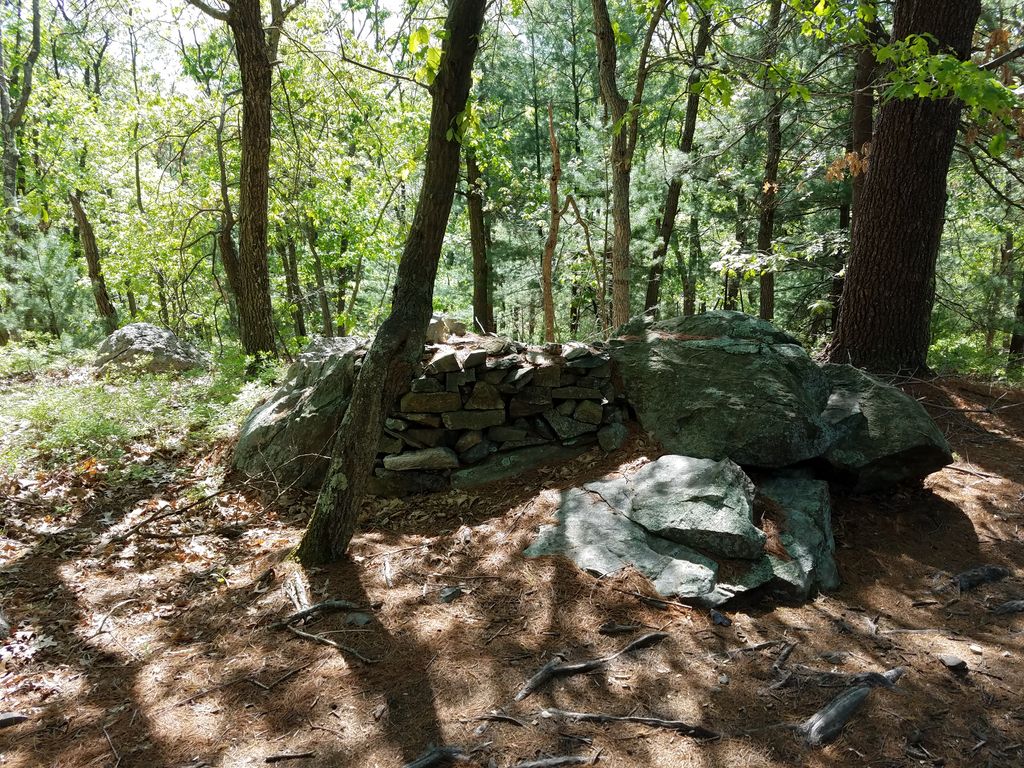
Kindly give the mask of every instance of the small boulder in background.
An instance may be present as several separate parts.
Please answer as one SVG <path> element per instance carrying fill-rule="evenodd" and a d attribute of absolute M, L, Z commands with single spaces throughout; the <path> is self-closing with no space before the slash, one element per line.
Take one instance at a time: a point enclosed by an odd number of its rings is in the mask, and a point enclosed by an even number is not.
<path fill-rule="evenodd" d="M 171 331 L 146 323 L 132 323 L 121 328 L 108 336 L 100 346 L 94 365 L 101 370 L 114 366 L 134 367 L 150 373 L 183 371 L 199 368 L 209 368 L 211 364 L 210 356 L 187 341 L 181 339 Z"/>

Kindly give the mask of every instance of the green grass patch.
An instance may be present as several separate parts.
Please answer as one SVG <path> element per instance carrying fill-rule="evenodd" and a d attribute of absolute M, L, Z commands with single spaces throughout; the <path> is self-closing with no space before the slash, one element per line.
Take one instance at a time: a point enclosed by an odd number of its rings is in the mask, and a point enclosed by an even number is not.
<path fill-rule="evenodd" d="M 232 435 L 251 408 L 266 394 L 269 384 L 282 374 L 278 366 L 266 369 L 254 380 L 247 380 L 244 374 L 245 361 L 232 356 L 220 361 L 210 373 L 163 375 L 112 372 L 97 379 L 92 369 L 81 367 L 40 376 L 9 378 L 0 385 L 0 472 L 13 474 L 30 469 L 43 469 L 71 465 L 89 458 L 112 465 L 142 444 L 151 449 L 193 450 Z"/>

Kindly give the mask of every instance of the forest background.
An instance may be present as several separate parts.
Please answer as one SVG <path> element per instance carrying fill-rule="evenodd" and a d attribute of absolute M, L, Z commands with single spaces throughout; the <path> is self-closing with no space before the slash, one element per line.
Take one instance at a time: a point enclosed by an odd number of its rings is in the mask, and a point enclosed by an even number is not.
<path fill-rule="evenodd" d="M 726 2 L 538 1 L 491 5 L 477 58 L 471 103 L 452 128 L 463 145 L 464 165 L 436 282 L 435 309 L 524 340 L 603 337 L 622 320 L 645 310 L 667 316 L 723 307 L 762 314 L 822 350 L 838 321 L 856 189 L 870 163 L 871 121 L 877 102 L 959 96 L 965 104 L 950 173 L 945 227 L 936 276 L 929 365 L 1019 381 L 1024 337 L 1024 271 L 1022 223 L 1021 3 L 986 1 L 975 34 L 971 71 L 914 70 L 915 56 L 937 60 L 924 48 L 889 43 L 893 7 L 887 2 Z M 261 351 L 255 330 L 245 337 L 246 315 L 263 313 L 262 344 L 288 358 L 313 337 L 372 332 L 388 312 L 399 255 L 419 190 L 432 80 L 439 64 L 444 7 L 428 2 L 242 2 L 271 52 L 264 72 L 270 132 L 265 255 L 258 248 L 261 213 L 245 199 L 259 184 L 243 183 L 243 114 L 251 95 L 242 86 L 237 31 L 208 3 L 126 3 L 115 0 L 4 0 L 2 4 L 5 233 L 0 274 L 0 337 L 21 343 L 3 357 L 12 371 L 93 343 L 119 324 L 139 319 L 167 326 L 230 359 Z M 603 91 L 595 12 L 608 23 L 618 95 Z M 616 221 L 616 162 L 628 150 L 627 222 Z M 616 306 L 618 233 L 629 252 L 627 306 Z M 245 264 L 265 260 L 270 305 L 247 307 L 262 289 Z"/>

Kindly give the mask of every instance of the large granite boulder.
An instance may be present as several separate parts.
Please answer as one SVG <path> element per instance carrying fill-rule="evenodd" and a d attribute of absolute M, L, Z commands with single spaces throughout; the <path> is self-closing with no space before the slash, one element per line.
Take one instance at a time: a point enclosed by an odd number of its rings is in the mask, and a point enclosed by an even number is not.
<path fill-rule="evenodd" d="M 837 438 L 824 454 L 825 461 L 839 473 L 839 479 L 848 481 L 857 492 L 864 492 L 879 490 L 904 480 L 922 478 L 952 462 L 951 449 L 945 438 L 920 403 L 900 390 L 883 382 L 859 369 L 846 365 L 825 365 L 823 371 L 831 392 L 823 418 L 837 432 Z"/>
<path fill-rule="evenodd" d="M 365 353 L 365 340 L 352 337 L 340 338 L 323 338 L 313 341 L 289 368 L 284 383 L 268 398 L 253 410 L 242 425 L 234 457 L 234 466 L 247 474 L 285 485 L 310 488 L 320 486 L 326 475 L 335 433 L 348 405 L 356 375 L 356 363 Z"/>
<path fill-rule="evenodd" d="M 714 459 L 729 458 L 741 465 L 773 468 L 787 466 L 820 456 L 831 444 L 835 436 L 834 428 L 821 417 L 828 403 L 829 390 L 825 375 L 796 340 L 765 322 L 739 312 L 714 312 L 662 321 L 610 342 L 610 350 L 626 399 L 634 409 L 642 426 L 671 453 Z"/>
<path fill-rule="evenodd" d="M 108 336 L 100 346 L 94 363 L 97 368 L 104 369 L 114 366 L 131 367 L 151 373 L 184 371 L 196 368 L 208 368 L 211 363 L 210 357 L 195 346 L 181 339 L 172 332 L 148 323 L 132 323 L 117 330 Z"/>
<path fill-rule="evenodd" d="M 827 483 L 800 477 L 770 477 L 757 488 L 734 462 L 665 455 L 655 462 L 563 492 L 555 524 L 543 527 L 526 552 L 527 556 L 565 555 L 583 569 L 602 577 L 630 566 L 650 579 L 659 594 L 717 606 L 740 594 L 759 589 L 789 600 L 804 600 L 818 588 L 831 589 L 839 585 L 834 559 Z M 771 530 L 771 540 L 757 523 Z"/>

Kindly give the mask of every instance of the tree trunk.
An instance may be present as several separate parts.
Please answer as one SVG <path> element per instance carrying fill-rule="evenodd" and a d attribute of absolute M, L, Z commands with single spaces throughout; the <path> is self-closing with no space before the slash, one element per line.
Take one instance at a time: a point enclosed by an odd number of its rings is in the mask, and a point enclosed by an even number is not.
<path fill-rule="evenodd" d="M 480 330 L 484 333 L 494 333 L 493 308 L 490 297 L 490 270 L 488 261 L 486 232 L 484 216 L 484 190 L 473 147 L 466 146 L 465 151 L 467 174 L 467 207 L 469 218 L 471 247 L 473 260 L 473 291 L 474 331 Z"/>
<path fill-rule="evenodd" d="M 648 278 L 644 312 L 656 315 L 667 253 L 674 229 L 682 186 L 681 179 L 674 176 L 669 184 L 659 223 L 659 230 Z M 689 155 L 692 151 L 701 94 L 697 90 L 701 75 L 700 65 L 711 42 L 711 14 L 701 16 L 698 27 L 698 36 L 693 53 L 687 87 L 687 99 L 684 123 L 679 145 L 679 152 Z"/>
<path fill-rule="evenodd" d="M 440 67 L 431 89 L 432 105 L 422 189 L 399 267 L 391 313 L 379 329 L 364 359 L 334 446 L 329 472 L 312 517 L 294 556 L 307 565 L 343 557 L 354 532 L 361 498 L 371 471 L 379 437 L 385 419 L 398 395 L 411 378 L 413 366 L 420 361 L 431 312 L 435 277 L 460 167 L 460 147 L 456 138 L 447 138 L 454 119 L 464 111 L 471 84 L 471 74 L 484 16 L 485 0 L 450 0 Z"/>
<path fill-rule="evenodd" d="M 769 79 L 766 74 L 764 87 L 770 106 L 766 121 L 767 140 L 764 178 L 761 190 L 759 225 L 757 240 L 757 248 L 762 257 L 770 259 L 772 254 L 778 189 L 778 174 L 781 156 L 781 99 L 777 89 L 769 87 Z M 779 42 L 779 29 L 781 18 L 781 0 L 771 0 L 765 50 L 766 67 L 771 67 L 778 54 Z M 760 293 L 759 316 L 769 322 L 774 319 L 774 305 L 775 275 L 772 269 L 763 269 L 760 278 Z"/>
<path fill-rule="evenodd" d="M 334 336 L 334 325 L 322 262 L 317 246 L 317 232 L 310 223 L 305 229 L 307 240 L 313 260 L 314 273 L 321 316 L 321 334 L 328 339 Z"/>
<path fill-rule="evenodd" d="M 1007 369 L 1012 372 L 1019 371 L 1024 365 L 1024 270 L 1021 270 L 1020 285 L 1015 313 L 1013 329 L 1009 344 Z"/>
<path fill-rule="evenodd" d="M 227 22 L 233 34 L 242 87 L 241 163 L 238 216 L 239 238 L 237 303 L 239 315 L 241 342 L 246 353 L 258 358 L 275 354 L 274 331 L 267 252 L 269 165 L 271 134 L 271 106 L 272 65 L 260 0 L 232 0 Z"/>
<path fill-rule="evenodd" d="M 40 53 L 41 35 L 40 0 L 32 0 L 32 34 L 28 51 L 18 52 L 24 55 L 20 73 L 8 72 L 8 64 L 16 64 L 5 59 L 3 49 L 0 45 L 0 143 L 2 147 L 2 202 L 11 222 L 17 206 L 17 184 L 20 155 L 17 143 L 17 131 L 22 124 L 32 91 L 34 67 Z M 13 95 L 10 91 L 11 81 L 18 82 L 19 88 L 17 98 L 12 101 Z M 19 18 L 21 4 L 17 3 L 17 10 Z"/>
<path fill-rule="evenodd" d="M 295 331 L 295 335 L 301 338 L 307 336 L 304 310 L 298 273 L 297 253 L 296 246 L 293 238 L 289 236 L 286 242 L 285 248 L 282 252 L 282 259 L 285 273 L 287 297 L 292 307 L 292 312 Z"/>
<path fill-rule="evenodd" d="M 558 189 L 562 171 L 558 141 L 554 126 L 552 105 L 549 101 L 548 110 L 549 136 L 552 168 L 549 180 L 549 196 L 550 224 L 543 252 L 541 284 L 545 332 L 545 342 L 551 343 L 555 342 L 555 317 L 553 293 L 553 266 L 555 250 L 557 246 L 561 215 Z"/>
<path fill-rule="evenodd" d="M 630 319 L 630 243 L 631 239 L 630 198 L 631 165 L 636 145 L 640 110 L 647 74 L 647 58 L 655 29 L 665 9 L 665 0 L 658 2 L 651 17 L 638 61 L 636 83 L 632 100 L 628 101 L 620 91 L 617 78 L 617 53 L 614 29 L 610 18 L 606 0 L 592 0 L 600 88 L 611 124 L 610 160 L 612 179 L 612 214 L 614 233 L 611 257 L 612 285 L 612 324 L 620 327 Z"/>
<path fill-rule="evenodd" d="M 689 261 L 685 281 L 683 315 L 688 316 L 694 315 L 696 310 L 696 291 L 697 269 L 701 263 L 702 257 L 700 242 L 698 213 L 694 210 L 690 217 L 688 245 Z"/>
<path fill-rule="evenodd" d="M 109 295 L 102 272 L 99 251 L 94 231 L 82 204 L 80 193 L 76 192 L 68 195 L 79 234 L 83 253 L 86 260 L 90 282 L 99 315 L 108 334 L 116 330 L 118 326 L 117 314 Z"/>
<path fill-rule="evenodd" d="M 737 192 L 736 203 L 735 238 L 741 252 L 747 248 L 747 240 L 746 219 L 748 211 L 747 197 L 742 189 Z M 731 267 L 725 271 L 723 290 L 724 294 L 723 305 L 724 310 L 736 310 L 738 301 L 740 297 L 740 284 L 743 277 L 738 270 L 734 275 Z"/>
<path fill-rule="evenodd" d="M 959 122 L 962 103 L 951 99 L 924 99 L 890 100 L 881 108 L 872 143 L 870 166 L 864 180 L 863 197 L 858 206 L 839 326 L 828 352 L 829 359 L 883 372 L 925 369 L 930 337 L 930 321 L 935 289 L 935 269 L 944 221 L 946 180 Z M 974 28 L 981 12 L 980 0 L 898 0 L 895 8 L 893 38 L 900 41 L 911 34 L 933 35 L 939 51 L 951 51 L 962 60 L 969 59 Z"/>

